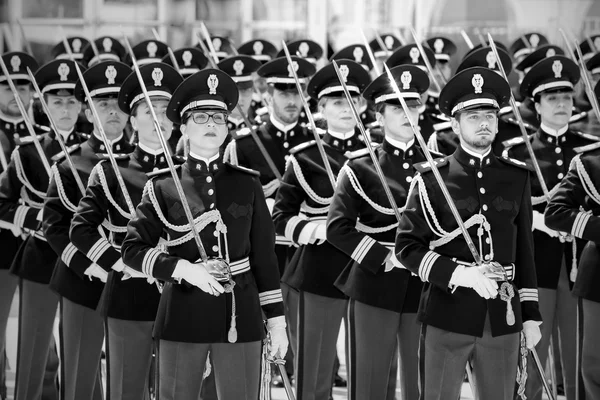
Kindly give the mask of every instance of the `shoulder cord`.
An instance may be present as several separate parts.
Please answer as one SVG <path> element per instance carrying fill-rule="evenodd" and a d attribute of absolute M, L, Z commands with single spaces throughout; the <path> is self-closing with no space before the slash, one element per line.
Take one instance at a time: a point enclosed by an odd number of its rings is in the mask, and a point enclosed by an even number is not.
<path fill-rule="evenodd" d="M 427 147 L 431 150 L 437 152 L 439 152 L 439 147 L 437 138 L 437 134 L 435 131 L 429 138 L 427 143 Z"/>
<path fill-rule="evenodd" d="M 420 200 L 424 215 L 428 225 L 431 230 L 435 235 L 441 238 L 430 242 L 430 250 L 446 244 L 462 234 L 460 227 L 458 227 L 451 232 L 445 231 L 441 226 L 431 204 L 426 187 L 421 174 L 416 174 L 413 182 L 417 181 Z M 490 259 L 494 259 L 493 242 L 491 232 L 491 226 L 483 214 L 479 213 L 470 217 L 464 224 L 467 230 L 477 224 L 480 226 L 477 232 L 479 240 L 480 255 L 483 251 L 482 240 L 484 232 L 490 240 Z M 411 183 L 411 191 L 413 186 Z"/>
<path fill-rule="evenodd" d="M 600 195 L 585 168 L 581 160 L 579 155 L 574 157 L 571 164 L 571 168 L 575 166 L 579 175 L 581 179 L 582 185 L 585 191 L 591 199 L 600 205 Z"/>
<path fill-rule="evenodd" d="M 357 231 L 362 232 L 368 234 L 374 234 L 387 232 L 394 229 L 398 227 L 398 222 L 395 223 L 387 226 L 381 227 L 371 227 L 361 223 L 359 219 L 356 223 L 356 227 Z"/>
<path fill-rule="evenodd" d="M 306 180 L 299 164 L 296 158 L 292 154 L 289 158 L 289 161 L 292 165 L 294 169 L 295 174 L 301 186 L 311 199 L 317 203 L 325 205 L 329 205 L 334 197 L 325 198 L 320 196 L 316 194 L 308 184 Z"/>
<path fill-rule="evenodd" d="M 69 200 L 64 189 L 63 183 L 56 163 L 51 168 L 54 175 L 60 200 L 65 208 L 70 211 L 74 213 L 77 207 Z"/>
<path fill-rule="evenodd" d="M 108 186 L 108 183 L 102 166 L 102 162 L 96 165 L 92 171 L 91 175 L 95 172 L 97 173 L 105 196 L 110 203 L 117 211 L 120 215 L 129 220 L 132 219 L 132 215 L 121 208 L 113 197 Z"/>
<path fill-rule="evenodd" d="M 356 192 L 358 194 L 373 208 L 377 211 L 383 214 L 388 215 L 393 215 L 395 214 L 393 209 L 384 207 L 376 203 L 368 197 L 361 185 L 353 170 L 347 164 L 343 166 L 340 172 L 340 177 L 344 172 L 348 177 L 349 181 Z M 399 209 L 400 213 L 404 212 L 405 206 Z"/>
<path fill-rule="evenodd" d="M 224 151 L 223 158 L 223 162 L 229 162 L 230 164 L 238 166 L 239 162 L 237 152 L 237 148 L 236 141 L 235 139 L 230 141 L 230 142 L 226 147 Z"/>
<path fill-rule="evenodd" d="M 278 179 L 274 179 L 265 185 L 262 186 L 265 198 L 267 198 L 271 196 L 276 192 L 280 185 L 280 181 Z"/>
<path fill-rule="evenodd" d="M 16 172 L 17 177 L 24 187 L 25 187 L 31 192 L 41 199 L 46 199 L 46 193 L 42 191 L 35 189 L 26 176 L 22 163 L 19 152 L 17 151 L 13 151 L 12 156 L 13 161 L 15 162 Z M 33 202 L 37 205 L 38 203 Z"/>
<path fill-rule="evenodd" d="M 543 196 L 533 196 L 531 197 L 532 201 L 532 205 L 536 205 L 543 204 L 547 202 L 547 198 L 546 197 L 542 195 Z M 549 192 L 548 194 L 548 198 L 552 198 L 557 191 L 560 184 L 560 182 L 554 186 Z"/>

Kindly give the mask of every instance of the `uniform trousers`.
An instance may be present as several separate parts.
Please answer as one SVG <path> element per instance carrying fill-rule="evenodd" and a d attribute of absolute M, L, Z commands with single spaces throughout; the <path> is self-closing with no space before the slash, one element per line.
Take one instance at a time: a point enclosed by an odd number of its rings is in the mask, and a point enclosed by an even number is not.
<path fill-rule="evenodd" d="M 420 326 L 417 322 L 416 313 L 401 314 L 396 312 L 376 307 L 351 299 L 348 308 L 349 332 L 348 338 L 349 346 L 349 357 L 348 368 L 350 376 L 349 383 L 349 400 L 372 399 L 385 399 L 388 395 L 388 389 L 390 384 L 396 385 L 396 369 L 392 365 L 397 360 L 394 354 L 398 349 L 400 353 L 401 393 L 403 400 L 418 399 L 418 351 L 420 331 Z"/>
<path fill-rule="evenodd" d="M 110 392 L 110 400 L 149 400 L 148 386 L 150 369 L 154 344 L 152 336 L 153 321 L 134 321 L 118 319 L 107 317 L 108 337 Z"/>
<path fill-rule="evenodd" d="M 9 270 L 0 270 L 0 357 L 5 358 L 6 342 L 6 329 L 10 311 L 15 292 L 18 284 L 18 278 L 10 273 Z M 6 364 L 1 361 L 0 366 L 4 367 L 0 371 L 0 390 L 5 383 L 6 379 Z"/>
<path fill-rule="evenodd" d="M 551 343 L 550 339 L 555 325 L 558 328 L 554 330 L 559 336 L 560 357 L 555 353 L 555 363 L 561 362 L 564 388 L 567 400 L 574 400 L 576 389 L 576 370 L 577 298 L 570 291 L 566 268 L 563 264 L 560 272 L 557 290 L 543 288 L 539 288 L 539 307 L 543 322 L 540 326 L 542 337 L 536 348 L 541 364 L 545 365 Z M 526 389 L 526 397 L 531 400 L 541 400 L 543 389 L 542 383 L 530 357 L 528 364 L 528 377 Z"/>
<path fill-rule="evenodd" d="M 215 376 L 218 400 L 254 400 L 258 399 L 259 389 L 261 358 L 261 341 L 242 343 L 189 343 L 160 340 L 159 349 L 159 371 L 160 379 L 159 388 L 160 400 L 198 400 L 200 393 L 203 373 L 208 352 L 211 351 L 211 358 L 214 368 L 212 372 Z"/>
<path fill-rule="evenodd" d="M 421 331 L 421 342 L 419 350 L 419 372 L 420 400 L 448 400 L 459 399 L 467 362 L 471 360 L 477 394 L 476 399 L 495 400 L 511 400 L 513 396 L 520 350 L 520 340 L 519 333 L 509 334 L 492 338 L 489 317 L 487 315 L 482 338 L 452 332 L 429 325 L 423 325 Z"/>
<path fill-rule="evenodd" d="M 61 359 L 62 363 L 61 374 L 61 400 L 102 400 L 102 387 L 100 377 L 100 363 L 104 333 L 103 319 L 99 313 L 89 308 L 82 306 L 62 297 L 60 302 L 61 308 L 60 330 L 61 334 Z"/>
<path fill-rule="evenodd" d="M 299 295 L 297 345 L 296 364 L 297 400 L 328 400 L 330 395 L 334 362 L 337 352 L 337 341 L 342 320 L 347 311 L 348 299 L 326 297 L 300 290 Z"/>
<path fill-rule="evenodd" d="M 20 295 L 19 310 L 19 334 L 15 398 L 19 400 L 58 399 L 58 392 L 57 379 L 59 362 L 53 332 L 54 323 L 60 297 L 45 284 L 35 282 L 24 279 L 20 279 L 19 291 Z"/>
<path fill-rule="evenodd" d="M 586 400 L 600 400 L 600 348 L 598 345 L 598 339 L 600 336 L 600 303 L 584 299 L 582 300 L 583 316 L 583 333 L 582 366 L 582 372 L 585 389 Z"/>

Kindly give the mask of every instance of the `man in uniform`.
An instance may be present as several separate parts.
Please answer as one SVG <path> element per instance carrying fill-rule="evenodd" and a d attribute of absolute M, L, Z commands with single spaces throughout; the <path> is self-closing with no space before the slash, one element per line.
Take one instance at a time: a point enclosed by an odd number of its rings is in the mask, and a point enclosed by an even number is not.
<path fill-rule="evenodd" d="M 11 272 L 20 278 L 19 336 L 17 364 L 16 398 L 29 399 L 45 397 L 59 399 L 57 386 L 58 360 L 53 334 L 53 330 L 59 297 L 48 286 L 57 257 L 40 231 L 41 211 L 48 186 L 49 177 L 42 161 L 42 155 L 51 163 L 51 158 L 62 150 L 55 136 L 61 134 L 67 146 L 78 144 L 84 139 L 74 129 L 82 103 L 75 98 L 73 93 L 77 77 L 73 62 L 68 60 L 55 60 L 40 68 L 36 73 L 35 77 L 51 113 L 51 117 L 57 124 L 59 132 L 50 132 L 38 137 L 43 153 L 38 153 L 31 137 L 24 137 L 13 153 L 6 172 L 0 178 L 0 219 L 30 233 L 21 248 L 11 267 Z"/>
<path fill-rule="evenodd" d="M 61 398 L 65 400 L 96 400 L 101 398 L 101 386 L 98 376 L 103 339 L 103 323 L 101 315 L 95 311 L 107 277 L 106 271 L 96 264 L 98 260 L 97 252 L 93 251 L 86 254 L 78 251 L 69 238 L 71 219 L 82 196 L 65 155 L 61 153 L 53 158 L 56 162 L 43 207 L 43 233 L 49 244 L 59 257 L 50 282 L 50 287 L 60 295 L 61 314 Z M 127 116 L 119 110 L 116 96 L 125 78 L 131 71 L 127 65 L 116 61 L 100 62 L 84 72 L 84 78 L 90 91 L 91 97 L 114 153 L 129 153 L 132 149 L 125 139 L 123 133 Z M 89 120 L 94 123 L 94 132 L 83 145 L 69 147 L 70 157 L 82 182 L 87 182 L 92 169 L 103 158 L 99 153 L 106 153 L 106 146 L 100 137 L 99 128 L 89 109 L 85 111 Z M 74 88 L 76 98 L 82 102 L 87 101 L 80 80 Z"/>
<path fill-rule="evenodd" d="M 185 79 L 206 67 L 208 63 L 208 60 L 204 53 L 196 47 L 183 47 L 172 52 L 177 62 L 179 70 L 178 71 L 184 79 Z M 169 65 L 173 66 L 172 60 L 169 54 L 168 54 L 163 57 L 161 61 Z"/>
<path fill-rule="evenodd" d="M 567 174 L 552 197 L 545 210 L 545 222 L 550 229 L 569 233 L 575 237 L 588 241 L 581 254 L 575 282 L 573 288 L 573 293 L 578 299 L 582 321 L 578 321 L 580 344 L 577 350 L 581 361 L 581 371 L 586 400 L 600 400 L 600 353 L 595 341 L 600 333 L 600 299 L 598 288 L 600 282 L 597 271 L 600 258 L 598 247 L 600 242 L 598 222 L 598 216 L 600 209 L 600 196 L 598 190 L 600 183 L 600 145 L 592 144 L 581 149 L 581 154 L 576 155 L 572 160 Z M 600 86 L 596 84 L 595 91 L 596 97 L 600 92 Z"/>
<path fill-rule="evenodd" d="M 222 36 L 212 36 L 211 39 L 212 46 L 214 47 L 216 56 L 217 56 L 219 62 L 225 59 L 234 55 L 235 53 L 235 48 L 229 38 Z M 205 39 L 204 42 L 205 46 L 210 49 L 208 42 Z M 196 45 L 200 48 L 200 44 Z"/>
<path fill-rule="evenodd" d="M 349 399 L 385 399 L 389 388 L 393 388 L 391 399 L 395 398 L 397 362 L 394 352 L 400 342 L 401 375 L 401 391 L 403 399 L 418 399 L 417 356 L 419 333 L 416 316 L 422 285 L 419 278 L 392 261 L 397 221 L 368 152 L 364 149 L 354 152 L 340 172 L 336 189 L 328 214 L 327 240 L 352 259 L 340 274 L 335 285 L 349 297 L 349 351 L 347 368 L 350 378 Z M 413 175 L 413 164 L 424 161 L 425 157 L 417 144 L 407 118 L 390 86 L 388 75 L 384 73 L 367 87 L 362 96 L 375 104 L 378 120 L 385 134 L 385 141 L 376 150 L 376 156 L 394 198 L 402 210 Z M 409 65 L 394 67 L 391 71 L 409 107 L 412 120 L 417 120 L 420 97 L 429 87 L 428 75 L 417 67 Z"/>
<path fill-rule="evenodd" d="M 524 163 L 494 156 L 491 147 L 498 128 L 496 112 L 509 101 L 510 85 L 495 72 L 487 68 L 475 67 L 460 72 L 449 81 L 440 95 L 440 110 L 451 117 L 453 126 L 460 138 L 460 145 L 452 155 L 435 161 L 442 180 L 436 180 L 429 163 L 419 164 L 402 218 L 399 225 L 395 252 L 400 263 L 419 276 L 425 283 L 419 309 L 419 320 L 422 326 L 419 354 L 420 399 L 454 399 L 459 398 L 466 364 L 472 361 L 477 392 L 475 398 L 512 400 L 519 357 L 519 332 L 523 330 L 528 348 L 532 348 L 540 338 L 539 325 L 541 320 L 538 308 L 531 228 L 531 208 L 529 172 Z M 483 262 L 478 266 L 441 191 L 441 185 L 445 185 L 476 249 Z"/>
<path fill-rule="evenodd" d="M 259 392 L 261 342 L 264 336 L 263 311 L 266 316 L 270 341 L 269 356 L 285 356 L 287 345 L 281 293 L 274 249 L 274 229 L 256 171 L 223 163 L 219 150 L 228 132 L 226 125 L 227 115 L 237 104 L 238 89 L 234 81 L 221 70 L 205 69 L 191 77 L 174 92 L 166 114 L 175 123 L 179 123 L 190 141 L 190 153 L 185 164 L 177 170 L 184 193 L 177 192 L 171 173 L 160 171 L 145 187 L 143 197 L 129 226 L 122 250 L 124 264 L 166 282 L 155 326 L 155 336 L 159 341 L 159 398 L 163 400 L 196 400 L 200 392 L 201 374 L 209 351 L 211 351 L 218 396 L 223 400 L 255 400 Z M 185 196 L 198 227 L 199 240 L 203 246 L 197 245 L 182 207 L 180 196 Z"/>
<path fill-rule="evenodd" d="M 20 236 L 22 231 L 12 224 L 4 224 L 0 228 L 0 244 L 4 251 L 3 260 L 0 264 L 0 397 L 5 395 L 5 371 L 6 367 L 5 350 L 5 333 L 11 305 L 18 282 L 18 279 L 9 272 L 13 260 L 21 243 Z M 24 120 L 16 103 L 14 95 L 8 83 L 6 76 L 0 70 L 0 171 L 4 171 L 7 167 L 10 156 L 19 138 L 28 136 Z M 34 58 L 24 52 L 10 52 L 2 55 L 3 60 L 9 71 L 10 75 L 18 90 L 20 98 L 26 106 L 30 103 L 32 96 L 31 84 L 27 72 L 27 66 L 33 71 L 37 69 L 37 63 Z"/>
<path fill-rule="evenodd" d="M 575 398 L 576 308 L 575 298 L 571 294 L 572 282 L 575 278 L 572 274 L 577 265 L 577 242 L 563 233 L 550 229 L 545 225 L 543 214 L 545 205 L 548 200 L 544 195 L 538 177 L 534 175 L 531 182 L 531 192 L 534 209 L 533 214 L 533 234 L 535 246 L 535 261 L 541 314 L 545 323 L 542 332 L 542 339 L 537 347 L 541 362 L 545 363 L 554 324 L 558 325 L 562 360 L 565 391 L 569 399 Z M 597 141 L 596 137 L 569 129 L 568 123 L 573 107 L 573 89 L 579 80 L 580 74 L 577 64 L 567 57 L 558 55 L 545 58 L 533 66 L 525 76 L 521 84 L 521 93 L 524 97 L 533 98 L 536 110 L 540 117 L 540 129 L 529 138 L 548 190 L 551 197 L 566 174 L 577 147 L 585 146 Z M 505 154 L 531 164 L 531 158 L 521 137 L 506 142 Z M 541 387 L 538 377 L 532 369 L 529 375 L 527 397 L 534 400 L 541 399 Z"/>
<path fill-rule="evenodd" d="M 512 56 L 516 64 L 520 63 L 523 59 L 533 52 L 540 46 L 548 45 L 549 43 L 548 39 L 540 33 L 534 32 L 521 35 L 513 41 L 509 48 L 510 53 Z"/>
<path fill-rule="evenodd" d="M 281 185 L 276 195 L 273 216 L 277 233 L 284 236 L 291 242 L 300 246 L 287 266 L 282 279 L 283 283 L 299 292 L 297 316 L 298 320 L 296 363 L 296 380 L 299 399 L 328 400 L 330 394 L 336 349 L 336 344 L 341 322 L 347 307 L 347 297 L 333 285 L 335 281 L 349 261 L 349 257 L 326 241 L 325 222 L 334 189 L 314 140 L 300 145 L 291 150 Z M 333 175 L 337 175 L 346 159 L 345 153 L 365 147 L 355 127 L 355 123 L 333 66 L 329 64 L 316 73 L 309 83 L 308 94 L 319 101 L 319 110 L 327 123 L 328 129 L 321 138 Z M 344 60 L 338 63 L 347 80 L 348 87 L 354 97 L 355 106 L 361 92 L 371 79 L 362 66 L 352 61 Z"/>
<path fill-rule="evenodd" d="M 95 50 L 91 43 L 84 48 L 83 53 L 82 63 L 88 67 L 91 67 L 99 62 L 108 61 L 120 61 L 124 59 L 126 54 L 126 51 L 122 44 L 115 38 L 108 36 L 103 36 L 93 40 L 98 54 L 95 53 Z"/>
<path fill-rule="evenodd" d="M 383 71 L 383 64 L 388 57 L 396 50 L 405 44 L 395 35 L 390 33 L 380 35 L 382 42 L 383 40 L 384 48 L 382 48 L 377 37 L 369 42 L 369 46 L 370 46 L 377 63 L 380 71 Z"/>
<path fill-rule="evenodd" d="M 160 296 L 156 286 L 151 284 L 145 279 L 129 279 L 119 251 L 128 222 L 132 217 L 116 177 L 116 173 L 107 159 L 97 164 L 92 171 L 87 185 L 86 194 L 80 201 L 72 221 L 70 233 L 71 241 L 82 254 L 94 254 L 95 262 L 109 274 L 109 280 L 105 287 L 103 311 L 106 317 L 109 381 L 110 400 L 131 399 L 144 400 L 147 388 L 153 349 L 152 330 Z M 162 134 L 167 141 L 174 125 L 166 117 L 167 104 L 172 94 L 183 79 L 175 69 L 163 63 L 150 63 L 139 67 L 162 132 L 157 132 L 135 71 L 123 82 L 118 99 L 121 111 L 130 116 L 131 124 L 138 133 L 139 141 L 134 151 L 128 155 L 118 155 L 119 172 L 123 178 L 128 195 L 134 207 L 140 202 L 143 189 L 148 179 L 147 173 L 168 167 L 166 157 L 157 134 Z M 110 221 L 110 241 L 100 235 L 99 230 L 105 220 Z"/>

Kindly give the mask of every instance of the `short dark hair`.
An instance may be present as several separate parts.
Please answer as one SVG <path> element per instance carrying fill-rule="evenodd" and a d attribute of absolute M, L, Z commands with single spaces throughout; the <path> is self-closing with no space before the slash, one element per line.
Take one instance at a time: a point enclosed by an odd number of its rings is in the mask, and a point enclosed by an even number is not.
<path fill-rule="evenodd" d="M 384 102 L 379 102 L 381 103 L 376 103 L 374 107 L 375 108 L 375 112 L 383 115 L 386 107 L 386 103 Z"/>
<path fill-rule="evenodd" d="M 569 88 L 559 88 L 557 89 L 552 89 L 544 91 L 537 93 L 536 94 L 533 99 L 535 103 L 540 103 L 541 99 L 541 95 L 545 93 L 546 94 L 568 93 L 573 93 L 574 95 L 574 90 Z"/>

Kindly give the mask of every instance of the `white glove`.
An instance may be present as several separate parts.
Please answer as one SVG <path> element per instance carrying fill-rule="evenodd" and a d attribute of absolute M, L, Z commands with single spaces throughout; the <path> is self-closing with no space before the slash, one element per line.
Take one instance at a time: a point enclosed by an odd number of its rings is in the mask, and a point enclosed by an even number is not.
<path fill-rule="evenodd" d="M 532 320 L 523 322 L 523 332 L 525 336 L 526 341 L 526 345 L 528 349 L 533 349 L 541 339 L 542 335 L 539 326 L 540 323 L 537 321 L 530 321 Z"/>
<path fill-rule="evenodd" d="M 0 229 L 6 229 L 11 231 L 15 237 L 17 237 L 22 236 L 23 232 L 20 227 L 19 227 L 14 224 L 3 221 L 0 220 Z"/>
<path fill-rule="evenodd" d="M 216 296 L 218 296 L 224 292 L 224 288 L 215 278 L 210 275 L 202 263 L 195 264 L 181 258 L 178 262 L 172 275 L 173 278 L 178 279 L 183 279 L 207 293 Z"/>
<path fill-rule="evenodd" d="M 267 323 L 267 329 L 270 337 L 269 346 L 269 353 L 270 357 L 279 359 L 283 359 L 286 355 L 289 343 L 287 337 L 286 328 L 285 317 L 282 316 L 269 319 Z"/>
<path fill-rule="evenodd" d="M 111 268 L 113 270 L 119 272 L 123 272 L 125 268 L 125 265 L 122 259 L 120 257 Z"/>
<path fill-rule="evenodd" d="M 88 276 L 91 281 L 93 276 L 94 277 L 99 279 L 104 283 L 106 283 L 108 275 L 108 273 L 98 265 L 94 263 L 89 267 L 85 270 L 84 274 Z"/>
<path fill-rule="evenodd" d="M 498 286 L 497 282 L 489 278 L 477 267 L 469 267 L 467 268 L 463 265 L 458 265 L 451 277 L 450 284 L 474 289 L 480 296 L 486 299 L 495 298 L 498 293 Z"/>
<path fill-rule="evenodd" d="M 557 237 L 559 236 L 559 232 L 551 229 L 547 227 L 544 220 L 544 216 L 543 214 L 539 212 L 534 210 L 533 213 L 532 227 L 532 231 L 534 230 L 538 230 L 542 232 L 544 232 L 551 237 Z"/>
<path fill-rule="evenodd" d="M 384 271 L 389 273 L 392 269 L 397 268 L 402 269 L 406 269 L 400 262 L 397 258 L 395 252 L 391 251 L 390 255 L 386 261 L 385 263 L 385 267 Z"/>
<path fill-rule="evenodd" d="M 314 242 L 317 244 L 321 244 L 325 242 L 327 238 L 326 237 L 326 223 L 319 223 L 317 227 L 313 233 Z"/>
<path fill-rule="evenodd" d="M 266 198 L 266 203 L 270 214 L 272 215 L 273 213 L 273 211 L 275 200 L 274 198 Z"/>

